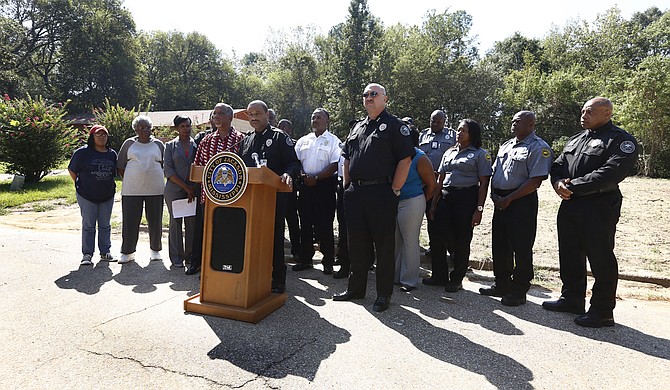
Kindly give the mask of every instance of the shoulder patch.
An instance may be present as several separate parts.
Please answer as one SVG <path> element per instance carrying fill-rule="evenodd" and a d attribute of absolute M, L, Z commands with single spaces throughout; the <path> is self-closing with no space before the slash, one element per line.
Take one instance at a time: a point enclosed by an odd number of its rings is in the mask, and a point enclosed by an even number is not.
<path fill-rule="evenodd" d="M 551 154 L 549 150 L 550 149 L 544 148 L 542 150 L 542 157 L 545 158 L 549 158 Z"/>
<path fill-rule="evenodd" d="M 286 144 L 291 147 L 295 146 L 294 145 L 294 143 L 292 139 L 292 138 L 287 136 L 286 139 Z"/>
<path fill-rule="evenodd" d="M 266 142 L 266 146 L 269 147 L 272 145 L 273 141 L 271 138 L 269 139 L 267 139 Z"/>
<path fill-rule="evenodd" d="M 404 136 L 409 136 L 410 134 L 410 130 L 406 125 L 402 125 L 400 129 L 400 133 Z"/>
<path fill-rule="evenodd" d="M 491 156 L 490 153 L 485 153 L 485 158 L 488 162 L 489 161 L 491 160 Z"/>
<path fill-rule="evenodd" d="M 636 148 L 635 144 L 631 141 L 630 140 L 626 140 L 620 144 L 620 149 L 623 153 L 630 154 L 634 152 Z"/>

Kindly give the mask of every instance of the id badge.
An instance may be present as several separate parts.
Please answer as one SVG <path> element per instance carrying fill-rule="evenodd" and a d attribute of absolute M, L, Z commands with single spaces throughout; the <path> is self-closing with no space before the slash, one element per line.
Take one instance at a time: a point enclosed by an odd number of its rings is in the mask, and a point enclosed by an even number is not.
<path fill-rule="evenodd" d="M 432 149 L 439 149 L 439 143 L 436 141 L 432 141 L 431 146 Z"/>

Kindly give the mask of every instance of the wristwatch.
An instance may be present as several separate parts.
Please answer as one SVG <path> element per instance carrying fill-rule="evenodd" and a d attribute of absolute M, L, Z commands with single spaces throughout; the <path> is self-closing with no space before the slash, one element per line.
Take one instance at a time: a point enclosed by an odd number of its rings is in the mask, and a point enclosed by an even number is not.
<path fill-rule="evenodd" d="M 483 206 L 479 205 L 477 207 L 477 211 L 483 212 L 483 208 L 484 210 Z"/>
<path fill-rule="evenodd" d="M 400 196 L 401 192 L 401 190 L 395 190 L 394 188 L 393 192 L 394 192 L 396 196 Z"/>

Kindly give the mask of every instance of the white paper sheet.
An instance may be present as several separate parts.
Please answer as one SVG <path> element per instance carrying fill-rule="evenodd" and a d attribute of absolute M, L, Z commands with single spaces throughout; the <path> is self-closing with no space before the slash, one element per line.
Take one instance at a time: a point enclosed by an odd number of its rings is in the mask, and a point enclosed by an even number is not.
<path fill-rule="evenodd" d="M 195 215 L 196 211 L 197 198 L 190 202 L 189 204 L 188 199 L 180 199 L 172 201 L 172 209 L 174 218 L 179 218 L 193 216 Z"/>

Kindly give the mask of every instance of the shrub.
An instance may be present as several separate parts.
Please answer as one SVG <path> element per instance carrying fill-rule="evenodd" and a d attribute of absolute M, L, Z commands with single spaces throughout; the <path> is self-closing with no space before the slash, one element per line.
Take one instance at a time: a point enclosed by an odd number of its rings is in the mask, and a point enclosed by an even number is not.
<path fill-rule="evenodd" d="M 131 125 L 133 120 L 140 112 L 149 111 L 149 103 L 144 111 L 139 108 L 137 110 L 133 108 L 129 110 L 117 104 L 113 106 L 106 97 L 103 108 L 98 108 L 94 109 L 94 113 L 97 123 L 106 127 L 110 133 L 111 138 L 110 141 L 111 147 L 118 152 L 125 139 L 136 135 Z"/>
<path fill-rule="evenodd" d="M 0 103 L 0 160 L 6 163 L 7 172 L 25 176 L 25 181 L 29 183 L 38 182 L 54 168 L 69 156 L 80 144 L 76 130 L 65 122 L 63 118 L 66 113 L 64 104 L 48 105 L 43 98 L 11 99 L 6 93 Z"/>

